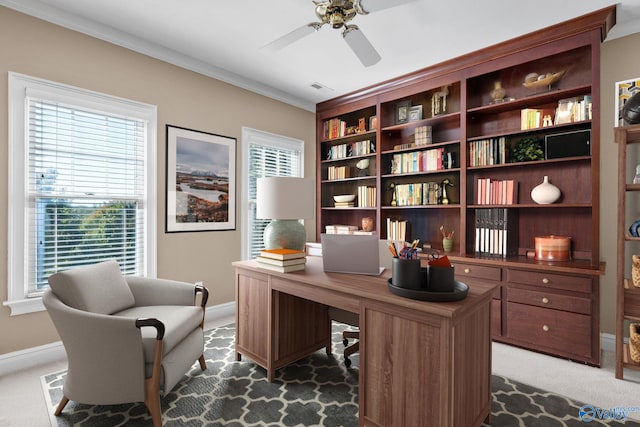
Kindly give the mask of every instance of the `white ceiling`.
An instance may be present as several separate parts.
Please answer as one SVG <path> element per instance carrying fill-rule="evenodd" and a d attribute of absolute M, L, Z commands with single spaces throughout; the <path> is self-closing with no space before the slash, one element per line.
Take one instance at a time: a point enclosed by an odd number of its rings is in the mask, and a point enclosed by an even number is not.
<path fill-rule="evenodd" d="M 327 26 L 275 53 L 269 53 L 260 48 L 281 36 L 310 22 L 317 21 L 314 4 L 307 0 L 0 0 L 2 5 L 119 45 L 314 112 L 315 104 L 523 34 L 591 12 L 616 3 L 605 0 L 451 0 L 445 1 L 419 0 L 378 11 L 367 16 L 359 15 L 353 19 L 383 58 L 372 67 L 363 67 L 343 39 L 340 31 Z M 623 0 L 617 4 L 617 24 L 609 35 L 608 40 L 640 31 L 640 0 Z M 319 90 L 310 86 L 315 83 L 327 87 Z M 368 0 L 361 0 L 365 8 Z"/>

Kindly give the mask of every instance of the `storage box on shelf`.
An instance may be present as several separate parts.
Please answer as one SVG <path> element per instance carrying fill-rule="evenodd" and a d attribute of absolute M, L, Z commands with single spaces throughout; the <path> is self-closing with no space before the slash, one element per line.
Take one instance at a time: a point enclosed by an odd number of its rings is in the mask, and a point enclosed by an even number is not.
<path fill-rule="evenodd" d="M 630 358 L 629 349 L 630 344 L 623 342 L 629 335 L 630 322 L 640 322 L 640 288 L 633 285 L 631 272 L 632 266 L 632 256 L 640 253 L 640 237 L 633 236 L 630 232 L 630 227 L 638 218 L 630 216 L 627 206 L 636 206 L 640 199 L 640 184 L 633 184 L 636 165 L 640 164 L 640 124 L 615 128 L 615 141 L 618 145 L 618 208 L 617 231 L 617 297 L 616 328 L 616 378 L 624 379 L 624 368 L 640 370 L 640 363 L 636 363 Z"/>
<path fill-rule="evenodd" d="M 498 340 L 595 365 L 599 365 L 599 276 L 605 272 L 599 253 L 600 73 L 600 44 L 615 21 L 615 7 L 609 7 L 583 16 L 317 105 L 318 153 L 337 141 L 324 141 L 321 129 L 325 121 L 337 117 L 349 124 L 364 115 L 376 115 L 379 124 L 376 134 L 375 175 L 370 184 L 377 187 L 377 206 L 365 214 L 375 215 L 379 236 L 385 239 L 392 224 L 403 224 L 407 240 L 419 239 L 439 251 L 442 247 L 439 225 L 455 232 L 453 251 L 448 256 L 461 266 L 494 269 L 495 277 L 460 276 L 470 284 L 489 280 L 501 286 L 494 296 L 494 332 Z M 363 214 L 356 208 L 339 211 L 331 207 L 330 195 L 351 192 L 361 183 L 349 178 L 335 182 L 326 180 L 326 157 L 318 156 L 318 235 L 326 224 L 358 224 Z M 500 251 L 477 251 L 476 213 L 505 210 L 516 220 L 517 238 Z M 571 236 L 571 256 L 568 261 L 552 262 L 534 259 L 535 237 L 550 235 Z M 531 190 L 543 182 L 544 176 L 561 190 L 561 197 L 553 204 L 537 204 L 531 197 Z M 500 183 L 486 199 L 478 194 L 478 182 Z M 548 322 L 538 325 L 537 320 L 558 316 L 574 326 Z M 554 278 L 552 286 L 536 282 L 539 273 Z M 526 283 L 509 279 L 517 273 L 532 279 Z M 512 182 L 514 189 L 507 192 L 502 186 Z M 535 302 L 540 297 L 554 302 L 550 304 Z M 587 283 L 573 288 L 576 279 Z"/>

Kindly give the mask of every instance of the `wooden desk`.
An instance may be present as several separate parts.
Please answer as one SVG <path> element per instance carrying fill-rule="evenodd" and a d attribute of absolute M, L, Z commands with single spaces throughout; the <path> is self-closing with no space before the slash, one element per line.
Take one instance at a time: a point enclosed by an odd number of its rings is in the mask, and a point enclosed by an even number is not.
<path fill-rule="evenodd" d="M 402 298 L 391 293 L 387 288 L 388 270 L 379 277 L 322 272 L 321 257 L 308 257 L 305 271 L 283 274 L 260 268 L 256 261 L 241 261 L 232 263 L 236 268 L 236 361 L 245 355 L 267 370 L 267 378 L 271 382 L 275 370 L 325 347 L 329 350 L 331 343 L 331 324 L 327 311 L 328 305 L 360 313 L 359 426 L 453 426 L 458 427 L 479 426 L 491 413 L 491 307 L 492 285 L 473 285 L 464 300 L 450 303 L 432 303 Z"/>

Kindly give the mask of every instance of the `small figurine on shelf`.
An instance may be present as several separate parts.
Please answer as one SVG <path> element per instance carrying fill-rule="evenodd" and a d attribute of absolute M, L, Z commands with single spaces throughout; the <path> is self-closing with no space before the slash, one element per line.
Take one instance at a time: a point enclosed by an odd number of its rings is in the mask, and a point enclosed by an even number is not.
<path fill-rule="evenodd" d="M 449 204 L 449 201 L 446 188 L 447 186 L 452 187 L 454 186 L 452 182 L 447 178 L 442 181 L 440 186 L 441 188 L 441 197 L 439 203 L 440 204 Z"/>
<path fill-rule="evenodd" d="M 390 204 L 391 206 L 395 206 L 397 205 L 395 187 L 395 183 L 391 183 L 390 185 L 390 189 L 392 194 L 392 198 Z"/>

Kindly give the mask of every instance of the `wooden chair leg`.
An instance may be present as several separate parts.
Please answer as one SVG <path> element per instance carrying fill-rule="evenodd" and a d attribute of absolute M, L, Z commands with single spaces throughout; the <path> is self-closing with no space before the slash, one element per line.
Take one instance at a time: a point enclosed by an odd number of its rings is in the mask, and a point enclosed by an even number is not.
<path fill-rule="evenodd" d="M 54 413 L 55 416 L 59 416 L 62 412 L 64 408 L 69 401 L 69 399 L 65 396 L 63 396 L 63 397 L 59 403 Z"/>
<path fill-rule="evenodd" d="M 198 360 L 199 363 L 201 368 L 203 371 L 207 369 L 206 362 L 204 355 L 201 355 Z"/>
<path fill-rule="evenodd" d="M 160 397 L 160 379 L 162 356 L 162 352 L 163 344 L 161 339 L 156 340 L 154 352 L 154 363 L 151 377 L 145 379 L 145 400 L 144 402 L 150 412 L 152 419 L 153 427 L 162 427 L 162 415 Z"/>

